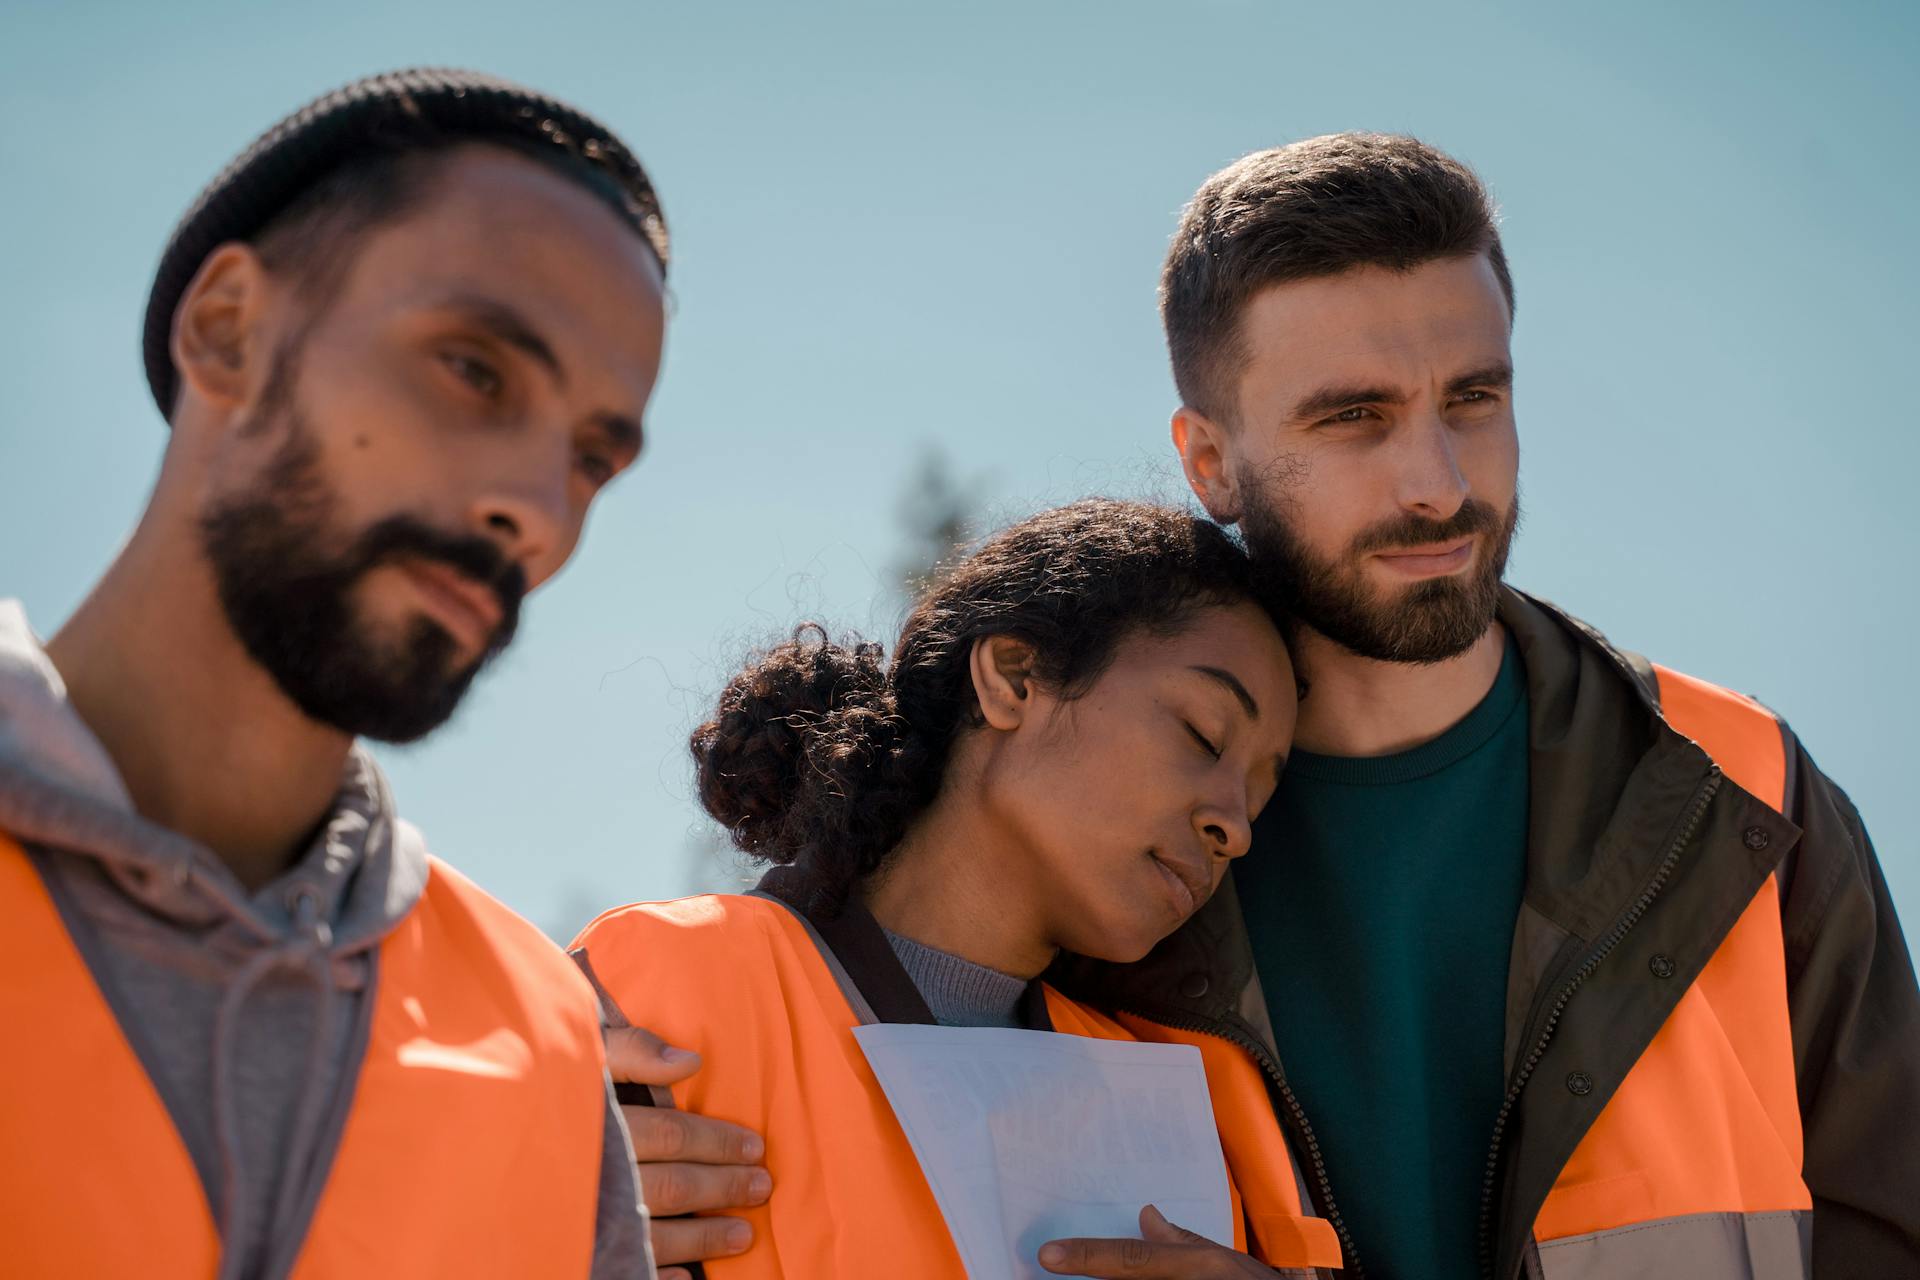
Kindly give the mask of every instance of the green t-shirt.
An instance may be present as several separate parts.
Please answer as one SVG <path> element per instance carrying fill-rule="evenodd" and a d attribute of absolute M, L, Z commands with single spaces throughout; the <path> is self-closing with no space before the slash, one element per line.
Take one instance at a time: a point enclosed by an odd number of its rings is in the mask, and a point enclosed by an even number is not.
<path fill-rule="evenodd" d="M 1504 1011 L 1511 940 L 1523 889 L 1528 809 L 1527 698 L 1523 664 L 1510 638 L 1500 673 L 1486 698 L 1459 723 L 1430 743 L 1386 757 L 1344 758 L 1297 752 L 1234 872 L 1283 1066 L 1319 1141 L 1336 1201 L 1367 1274 L 1380 1280 L 1478 1280 L 1476 1230 L 1484 1166 L 1504 1088 Z"/>

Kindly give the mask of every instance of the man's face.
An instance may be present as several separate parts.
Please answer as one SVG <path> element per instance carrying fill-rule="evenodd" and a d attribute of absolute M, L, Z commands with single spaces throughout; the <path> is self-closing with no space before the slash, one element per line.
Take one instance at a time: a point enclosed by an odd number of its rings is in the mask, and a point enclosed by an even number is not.
<path fill-rule="evenodd" d="M 1507 304 L 1485 256 L 1434 261 L 1404 273 L 1373 267 L 1272 287 L 1251 299 L 1240 327 L 1250 358 L 1238 391 L 1238 422 L 1218 433 L 1233 508 L 1215 514 L 1238 518 L 1266 587 L 1298 621 L 1360 656 L 1382 661 L 1432 663 L 1463 653 L 1490 627 L 1519 509 Z"/>
<path fill-rule="evenodd" d="M 366 233 L 342 286 L 318 314 L 291 283 L 269 293 L 260 340 L 272 344 L 271 369 L 216 458 L 201 516 L 202 541 L 229 621 L 251 655 L 310 718 L 354 734 L 399 741 L 417 739 L 448 718 L 479 668 L 511 640 L 522 595 L 551 577 L 573 552 L 592 501 L 640 452 L 640 422 L 659 368 L 664 324 L 661 271 L 644 242 L 596 198 L 532 160 L 477 145 L 450 155 L 420 202 L 396 221 Z"/>

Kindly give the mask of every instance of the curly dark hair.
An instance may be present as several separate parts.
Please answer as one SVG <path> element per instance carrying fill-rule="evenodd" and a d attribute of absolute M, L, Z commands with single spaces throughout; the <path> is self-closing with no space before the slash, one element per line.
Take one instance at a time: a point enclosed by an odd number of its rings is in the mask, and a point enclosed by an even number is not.
<path fill-rule="evenodd" d="M 938 793 L 954 742 L 980 720 L 968 665 L 975 640 L 992 635 L 1015 636 L 1034 647 L 1034 679 L 1064 698 L 1082 696 L 1111 663 L 1122 640 L 1140 632 L 1176 635 L 1201 608 L 1257 600 L 1245 553 L 1224 529 L 1187 512 L 1146 503 L 1090 498 L 1028 518 L 990 538 L 920 597 L 903 628 L 890 669 L 878 643 L 834 643 L 819 624 L 804 624 L 787 640 L 759 653 L 727 685 L 712 716 L 690 738 L 701 801 L 741 850 L 766 863 L 805 865 L 833 898 L 876 870 Z"/>

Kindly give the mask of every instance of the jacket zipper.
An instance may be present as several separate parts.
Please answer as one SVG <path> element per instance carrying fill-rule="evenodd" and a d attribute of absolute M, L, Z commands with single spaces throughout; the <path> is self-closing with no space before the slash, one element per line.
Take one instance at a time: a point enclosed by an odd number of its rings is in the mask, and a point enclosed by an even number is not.
<path fill-rule="evenodd" d="M 1134 1008 L 1120 1010 L 1146 1020 L 1224 1040 L 1245 1052 L 1257 1062 L 1281 1097 L 1288 1117 L 1305 1147 L 1326 1220 L 1333 1226 L 1342 1249 L 1343 1263 L 1340 1274 L 1354 1280 L 1364 1280 L 1365 1272 L 1358 1262 L 1350 1234 L 1337 1209 L 1323 1158 L 1311 1126 L 1277 1061 L 1252 1037 L 1206 1024 L 1204 1020 L 1185 1015 L 1170 1016 Z"/>
<path fill-rule="evenodd" d="M 1548 1014 L 1537 1039 L 1519 1067 L 1497 1115 L 1483 1183 L 1479 1227 L 1479 1237 L 1483 1277 L 1495 1280 L 1493 1206 L 1506 1127 L 1516 1102 L 1551 1041 L 1562 1016 L 1573 995 L 1647 911 L 1666 884 L 1687 844 L 1691 841 L 1724 776 L 1716 763 L 1697 789 L 1681 824 L 1657 869 L 1631 907 L 1621 917 L 1562 988 Z"/>

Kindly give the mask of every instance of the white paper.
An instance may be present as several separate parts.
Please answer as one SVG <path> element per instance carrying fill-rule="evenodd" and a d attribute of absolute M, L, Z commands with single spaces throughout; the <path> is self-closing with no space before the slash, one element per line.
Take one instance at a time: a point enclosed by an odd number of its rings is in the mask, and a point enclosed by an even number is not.
<path fill-rule="evenodd" d="M 1140 1207 L 1153 1203 L 1172 1221 L 1222 1244 L 1232 1244 L 1231 1205 L 1224 1163 L 1199 1053 L 1193 1046 L 1114 1041 L 1028 1030 L 886 1024 L 855 1027 L 854 1033 L 904 1129 L 972 1278 L 1024 1280 L 1049 1276 L 1036 1261 L 1041 1244 L 1062 1237 L 1138 1237 Z"/>

